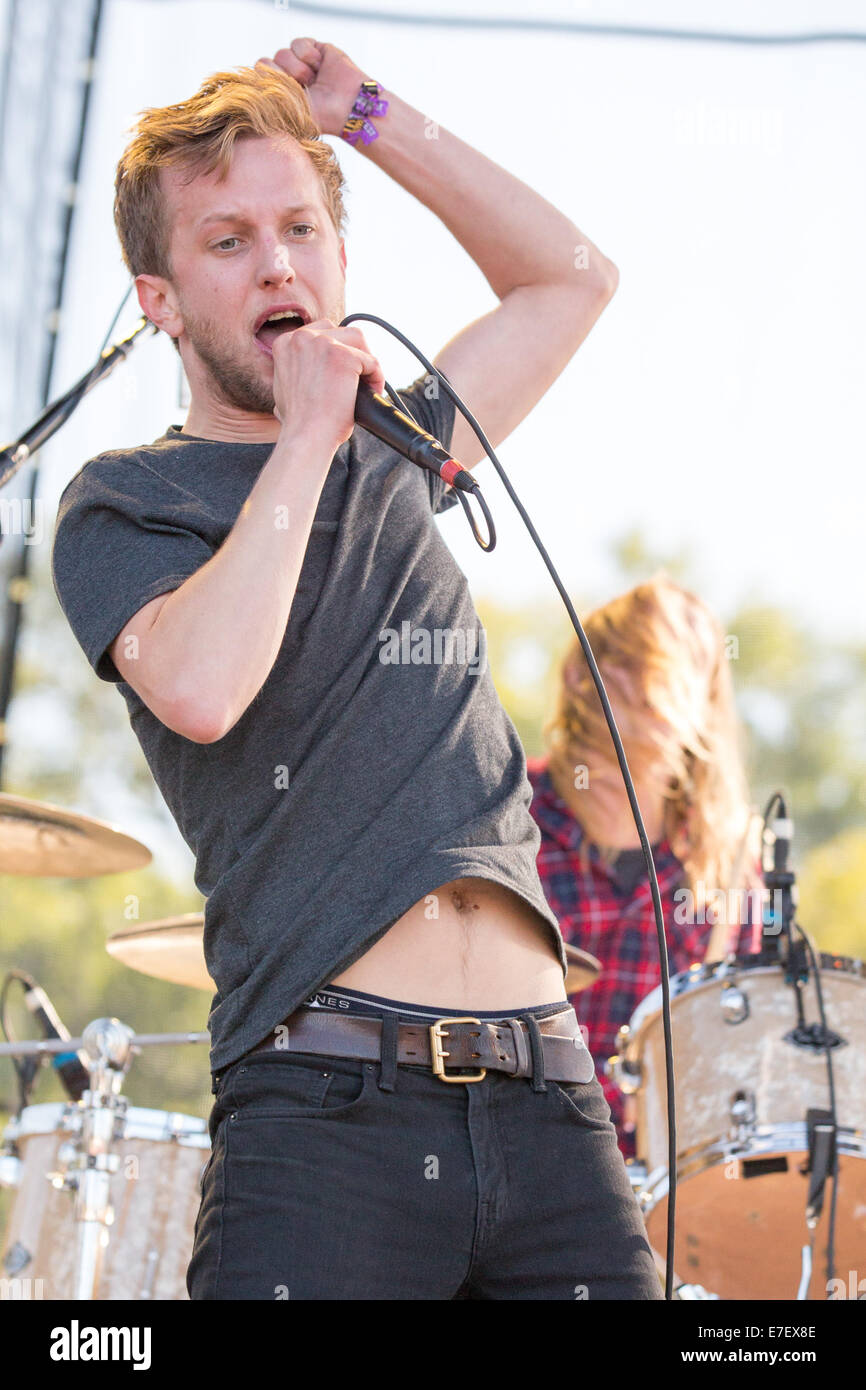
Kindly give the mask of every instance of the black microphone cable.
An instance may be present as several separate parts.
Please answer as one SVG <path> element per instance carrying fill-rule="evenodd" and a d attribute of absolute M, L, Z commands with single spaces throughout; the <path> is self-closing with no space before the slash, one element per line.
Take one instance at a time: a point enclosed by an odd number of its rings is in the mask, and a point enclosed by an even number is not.
<path fill-rule="evenodd" d="M 344 317 L 339 326 L 343 327 L 357 320 L 367 321 L 382 327 L 400 341 L 416 358 L 430 375 L 439 382 L 475 432 L 526 526 L 561 597 L 580 644 L 598 694 L 616 754 L 649 876 L 659 952 L 662 998 L 662 1015 L 665 1052 L 666 1102 L 668 1137 L 668 1194 L 665 1285 L 665 1300 L 671 1300 L 673 1296 L 675 1216 L 677 1185 L 676 1139 L 673 1056 L 670 1010 L 669 969 L 662 904 L 653 858 L 623 746 L 603 681 L 587 638 L 570 598 L 541 539 L 479 423 L 446 378 L 405 335 L 381 317 L 363 313 L 354 313 Z M 465 511 L 475 538 L 482 549 L 491 550 L 495 544 L 495 531 L 490 513 L 477 486 L 471 489 L 483 509 L 488 527 L 488 545 L 482 542 L 465 499 L 459 489 L 454 490 Z M 410 415 L 405 401 L 385 382 L 386 389 L 396 407 Z M 115 322 L 129 293 L 129 289 L 115 316 Z M 72 409 L 81 395 L 68 403 Z"/>
<path fill-rule="evenodd" d="M 496 546 L 496 534 L 493 519 L 477 481 L 465 470 L 461 468 L 452 488 L 465 513 L 474 537 L 479 546 L 488 553 Z M 384 386 L 395 407 L 409 418 L 419 431 L 426 434 L 422 426 L 413 414 L 408 402 L 386 380 Z M 464 495 L 467 491 L 472 493 L 477 499 L 485 517 L 488 538 L 485 544 L 478 531 L 472 512 Z M 368 427 L 365 420 L 356 410 L 356 420 L 363 428 Z M 439 476 L 443 476 L 439 469 L 422 462 L 419 466 L 428 467 Z M 384 443 L 392 443 L 383 435 Z M 340 326 L 344 326 L 350 320 L 344 320 Z M 449 464 L 454 464 L 460 461 L 449 460 Z M 370 399 L 375 401 L 375 396 L 371 394 Z M 359 387 L 359 402 L 361 397 Z M 444 374 L 440 374 L 445 381 Z"/>
<path fill-rule="evenodd" d="M 401 342 L 417 359 L 431 376 L 439 381 L 478 437 L 528 530 L 562 599 L 581 646 L 603 709 L 612 740 L 648 870 L 656 925 L 661 973 L 662 1005 L 667 1102 L 668 1140 L 668 1192 L 665 1297 L 669 1301 L 673 1296 L 675 1216 L 677 1181 L 676 1127 L 668 960 L 662 904 L 653 858 L 621 739 L 601 676 L 589 643 L 569 596 L 532 522 L 479 424 L 447 379 L 406 336 L 381 317 L 355 312 L 343 319 L 341 328 L 356 320 L 368 321 L 385 329 Z M 396 396 L 386 384 L 391 399 Z"/>
<path fill-rule="evenodd" d="M 827 1239 L 825 1254 L 828 1298 L 835 1271 L 835 1239 L 839 1177 L 838 1122 L 832 1050 L 833 1042 L 826 1014 L 820 975 L 821 958 L 813 941 L 793 915 L 791 924 L 799 935 L 808 958 L 815 987 L 820 1024 L 820 1038 L 826 1061 L 828 1096 L 828 1108 L 833 1134 L 832 1166 L 830 1171 L 831 1187 L 828 1216 Z M 771 795 L 764 810 L 762 832 L 762 855 L 767 830 L 772 812 L 778 803 L 779 819 L 787 820 L 787 806 L 782 792 L 778 790 Z"/>

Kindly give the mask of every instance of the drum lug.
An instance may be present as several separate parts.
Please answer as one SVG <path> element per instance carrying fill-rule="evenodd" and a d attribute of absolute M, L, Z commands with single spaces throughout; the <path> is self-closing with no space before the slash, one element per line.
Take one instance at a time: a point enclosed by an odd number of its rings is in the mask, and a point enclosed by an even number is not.
<path fill-rule="evenodd" d="M 0 1188 L 13 1188 L 18 1186 L 22 1167 L 21 1160 L 14 1150 L 7 1150 L 0 1153 Z"/>
<path fill-rule="evenodd" d="M 723 1017 L 726 1023 L 733 1025 L 741 1023 L 749 1017 L 750 1011 L 748 999 L 742 989 L 732 983 L 724 987 L 721 994 L 720 1005 Z"/>
<path fill-rule="evenodd" d="M 731 1100 L 730 1111 L 730 1118 L 736 1129 L 736 1137 L 739 1141 L 743 1141 L 754 1127 L 756 1118 L 756 1103 L 754 1093 L 750 1091 L 741 1090 L 735 1092 Z"/>
<path fill-rule="evenodd" d="M 78 1185 L 78 1173 L 64 1170 L 49 1171 L 44 1174 L 53 1188 L 59 1191 L 65 1190 L 74 1191 Z"/>
<path fill-rule="evenodd" d="M 640 1064 L 625 1058 L 618 1053 L 608 1058 L 604 1068 L 606 1074 L 624 1095 L 631 1095 L 637 1092 L 640 1088 L 642 1076 Z"/>
<path fill-rule="evenodd" d="M 616 1036 L 617 1053 L 607 1059 L 604 1065 L 604 1072 L 625 1095 L 631 1095 L 639 1090 L 642 1079 L 642 1071 L 640 1063 L 626 1056 L 631 1039 L 631 1031 L 628 1025 L 621 1025 Z"/>
<path fill-rule="evenodd" d="M 61 1164 L 64 1171 L 70 1167 L 74 1167 L 78 1154 L 78 1148 L 77 1144 L 67 1141 L 60 1146 L 57 1153 L 58 1162 Z"/>

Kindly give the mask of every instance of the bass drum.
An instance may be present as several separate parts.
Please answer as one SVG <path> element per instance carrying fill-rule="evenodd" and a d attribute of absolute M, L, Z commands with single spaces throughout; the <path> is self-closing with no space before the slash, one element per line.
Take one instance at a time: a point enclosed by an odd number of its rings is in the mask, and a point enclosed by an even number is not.
<path fill-rule="evenodd" d="M 97 1299 L 104 1300 L 186 1300 L 185 1280 L 200 1199 L 200 1182 L 211 1148 L 205 1121 L 184 1114 L 130 1107 L 119 1118 L 111 1151 L 118 1161 L 111 1179 L 112 1222 L 106 1229 Z M 73 1297 L 77 1226 L 73 1218 L 74 1193 L 62 1185 L 81 1128 L 78 1107 L 59 1103 L 28 1106 L 6 1127 L 3 1150 L 14 1155 L 14 1199 L 2 1250 L 0 1297 L 64 1300 Z M 9 1156 L 4 1162 L 4 1175 L 11 1172 Z"/>
<path fill-rule="evenodd" d="M 814 1240 L 809 1298 L 827 1299 L 826 1259 L 832 1179 L 825 1184 L 823 1209 L 814 1232 L 806 1225 L 810 1148 L 807 1111 L 830 1109 L 826 1053 L 808 1032 L 798 1032 L 795 990 L 785 982 L 782 966 L 767 953 L 695 967 L 671 979 L 671 1019 L 675 1069 L 678 1170 L 675 1261 L 675 1279 L 699 1285 L 724 1299 L 797 1299 L 801 1279 L 802 1249 Z M 837 1119 L 838 1182 L 834 1246 L 834 1275 L 848 1281 L 849 1270 L 866 1271 L 866 982 L 862 961 L 821 953 L 820 978 L 831 1048 Z M 614 1071 L 619 1084 L 636 1099 L 636 1172 L 647 1174 L 636 1191 L 654 1250 L 665 1251 L 668 1187 L 665 1061 L 660 987 L 647 996 L 621 1033 Z M 815 1026 L 820 1018 L 814 978 L 801 989 L 806 1023 Z"/>

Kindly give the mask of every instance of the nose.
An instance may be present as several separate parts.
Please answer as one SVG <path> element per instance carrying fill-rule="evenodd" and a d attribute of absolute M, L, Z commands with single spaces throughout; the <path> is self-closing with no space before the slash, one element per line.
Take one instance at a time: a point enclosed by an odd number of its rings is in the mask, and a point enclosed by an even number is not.
<path fill-rule="evenodd" d="M 294 279 L 295 273 L 291 264 L 288 247 L 282 240 L 274 239 L 265 243 L 262 249 L 259 273 L 259 281 L 262 286 L 278 286 Z"/>

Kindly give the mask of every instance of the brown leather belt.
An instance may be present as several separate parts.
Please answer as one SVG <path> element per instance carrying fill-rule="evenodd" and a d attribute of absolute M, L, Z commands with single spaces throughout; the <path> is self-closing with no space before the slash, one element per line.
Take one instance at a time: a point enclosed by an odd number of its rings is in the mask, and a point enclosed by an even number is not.
<path fill-rule="evenodd" d="M 523 1020 L 515 1018 L 496 1023 L 465 1016 L 439 1019 L 427 1026 L 400 1022 L 397 1027 L 397 1064 L 428 1066 L 442 1082 L 467 1083 L 483 1080 L 489 1069 L 515 1077 L 532 1077 L 533 1067 L 529 1030 Z M 382 1020 L 374 1017 L 333 1013 L 301 1008 L 245 1055 L 288 1052 L 371 1061 L 381 1061 Z M 545 1080 L 586 1083 L 594 1077 L 594 1065 L 581 1035 L 574 1010 L 570 1006 L 559 1013 L 537 1021 L 542 1047 Z M 453 1074 L 457 1068 L 472 1069 L 470 1074 Z"/>

